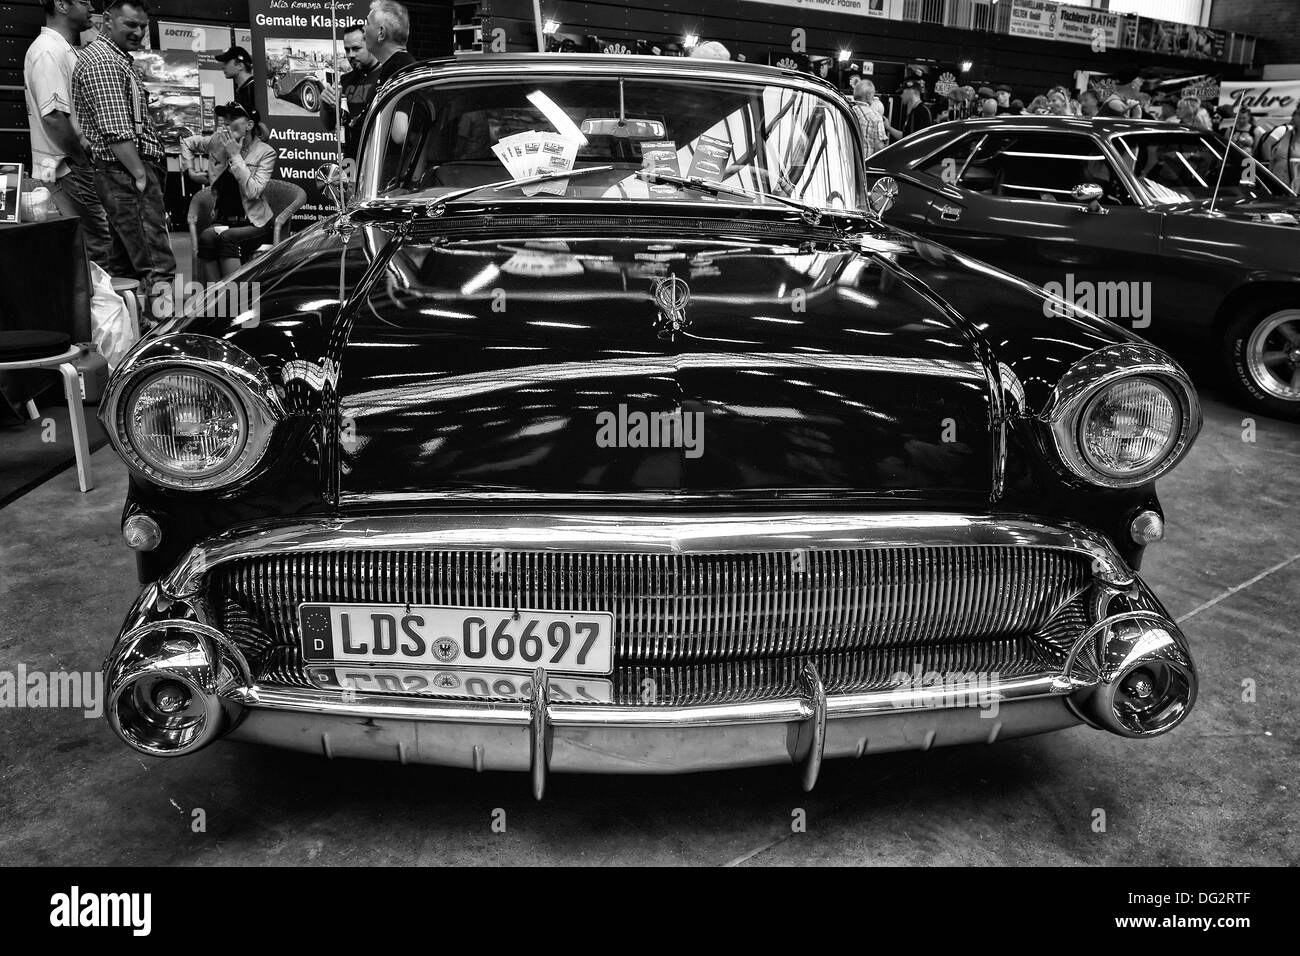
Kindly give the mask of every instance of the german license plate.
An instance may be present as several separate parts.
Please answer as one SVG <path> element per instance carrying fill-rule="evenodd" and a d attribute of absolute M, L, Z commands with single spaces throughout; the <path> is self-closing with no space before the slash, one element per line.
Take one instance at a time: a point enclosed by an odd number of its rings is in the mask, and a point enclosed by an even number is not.
<path fill-rule="evenodd" d="M 530 672 L 539 666 L 549 672 L 596 674 L 608 674 L 612 671 L 613 617 L 609 612 L 561 612 L 544 610 L 403 605 L 303 603 L 299 608 L 302 647 L 305 660 L 386 666 L 459 667 L 493 671 L 506 669 Z"/>
<path fill-rule="evenodd" d="M 532 698 L 533 675 L 500 671 L 445 669 L 419 671 L 335 665 L 308 667 L 308 676 L 318 687 L 342 690 L 350 689 L 362 694 L 413 694 L 454 698 L 526 700 Z M 602 677 L 554 675 L 547 673 L 549 701 L 553 703 L 611 703 L 613 699 L 613 683 Z"/>

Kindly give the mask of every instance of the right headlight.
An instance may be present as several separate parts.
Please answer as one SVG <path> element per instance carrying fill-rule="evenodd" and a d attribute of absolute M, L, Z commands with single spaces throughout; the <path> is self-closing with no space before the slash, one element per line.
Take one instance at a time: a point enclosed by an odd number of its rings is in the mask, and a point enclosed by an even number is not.
<path fill-rule="evenodd" d="M 1098 351 L 1072 367 L 1058 384 L 1043 415 L 1063 465 L 1076 476 L 1092 484 L 1114 488 L 1130 487 L 1149 482 L 1168 471 L 1187 453 L 1202 420 L 1195 390 L 1183 370 L 1162 352 L 1149 346 L 1117 345 Z"/>
<path fill-rule="evenodd" d="M 248 419 L 241 402 L 230 388 L 211 375 L 182 368 L 170 368 L 146 376 L 129 394 L 122 412 L 125 437 L 143 465 L 163 480 L 181 483 L 212 478 L 233 465 L 243 453 L 248 440 Z"/>
<path fill-rule="evenodd" d="M 186 490 L 207 490 L 228 486 L 251 472 L 264 457 L 277 423 L 285 417 L 280 399 L 264 370 L 249 356 L 230 343 L 204 336 L 180 334 L 154 340 L 128 358 L 111 380 L 101 408 L 101 418 L 119 455 L 134 471 L 163 486 Z"/>

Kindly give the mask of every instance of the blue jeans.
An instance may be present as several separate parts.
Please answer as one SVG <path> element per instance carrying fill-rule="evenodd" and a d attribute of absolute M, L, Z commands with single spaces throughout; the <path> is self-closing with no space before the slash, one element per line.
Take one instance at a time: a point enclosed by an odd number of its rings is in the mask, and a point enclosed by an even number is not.
<path fill-rule="evenodd" d="M 176 271 L 176 263 L 170 245 L 167 214 L 162 191 L 162 174 L 155 164 L 146 161 L 147 183 L 143 192 L 137 190 L 130 172 L 118 162 L 96 161 L 96 186 L 107 217 L 111 233 L 110 274 L 116 277 L 136 278 L 141 282 L 141 294 L 148 299 L 156 292 L 166 295 Z"/>

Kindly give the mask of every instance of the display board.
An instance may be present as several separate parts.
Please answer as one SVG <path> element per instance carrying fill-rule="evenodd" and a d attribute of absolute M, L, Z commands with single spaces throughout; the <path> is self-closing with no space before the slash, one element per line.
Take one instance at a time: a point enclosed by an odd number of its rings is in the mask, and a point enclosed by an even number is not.
<path fill-rule="evenodd" d="M 334 208 L 318 188 L 316 172 L 322 165 L 338 161 L 338 148 L 335 130 L 325 128 L 319 113 L 321 93 L 351 69 L 343 53 L 343 31 L 350 25 L 365 20 L 369 7 L 368 0 L 332 3 L 326 0 L 249 0 L 254 68 L 257 75 L 257 103 L 269 132 L 268 142 L 279 151 L 279 177 L 302 187 L 309 197 L 294 217 L 295 229 L 332 213 Z"/>
<path fill-rule="evenodd" d="M 1218 101 L 1220 105 L 1228 105 L 1235 111 L 1239 105 L 1251 111 L 1257 123 L 1268 130 L 1274 126 L 1288 123 L 1300 99 L 1300 80 L 1282 81 L 1260 81 L 1225 81 L 1220 84 Z"/>
<path fill-rule="evenodd" d="M 1120 45 L 1120 14 L 1053 2 L 1049 0 L 1013 0 L 1008 28 L 1008 32 L 1013 35 L 1089 45 L 1099 50 L 1113 49 Z"/>

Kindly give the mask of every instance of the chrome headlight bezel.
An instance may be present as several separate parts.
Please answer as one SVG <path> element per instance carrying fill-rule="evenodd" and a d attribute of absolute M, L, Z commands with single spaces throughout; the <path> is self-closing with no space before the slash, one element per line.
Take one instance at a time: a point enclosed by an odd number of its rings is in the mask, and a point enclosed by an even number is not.
<path fill-rule="evenodd" d="M 286 417 L 282 402 L 265 370 L 245 352 L 228 342 L 206 336 L 181 333 L 147 341 L 140 350 L 133 352 L 111 378 L 98 415 L 115 450 L 133 472 L 158 485 L 178 490 L 199 491 L 227 488 L 248 476 L 264 459 L 276 428 Z M 232 397 L 245 423 L 245 440 L 238 454 L 223 468 L 206 476 L 184 477 L 159 470 L 137 451 L 130 428 L 132 405 L 142 387 L 162 373 L 180 371 L 209 377 Z"/>
<path fill-rule="evenodd" d="M 1046 429 L 1061 465 L 1074 478 L 1091 485 L 1113 489 L 1132 488 L 1152 482 L 1176 466 L 1188 452 L 1201 426 L 1202 416 L 1198 397 L 1189 377 L 1168 355 L 1152 346 L 1126 343 L 1105 347 L 1076 362 L 1060 379 L 1038 418 Z M 1107 473 L 1092 465 L 1084 451 L 1082 433 L 1086 415 L 1105 391 L 1120 382 L 1132 379 L 1149 380 L 1166 391 L 1175 404 L 1179 417 L 1179 431 L 1166 453 L 1148 469 L 1135 475 L 1119 476 Z"/>

